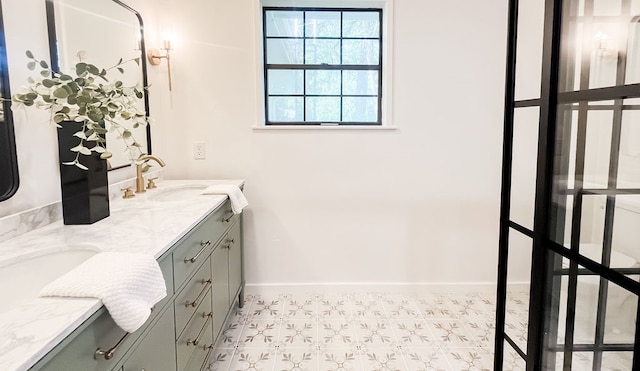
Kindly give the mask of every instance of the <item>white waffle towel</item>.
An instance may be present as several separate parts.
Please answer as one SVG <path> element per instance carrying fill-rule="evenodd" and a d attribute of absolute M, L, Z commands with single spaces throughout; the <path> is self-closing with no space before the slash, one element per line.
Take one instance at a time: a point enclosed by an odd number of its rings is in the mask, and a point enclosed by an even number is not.
<path fill-rule="evenodd" d="M 40 293 L 41 296 L 71 297 L 88 297 L 100 299 L 117 325 L 127 332 L 133 332 L 140 328 L 147 320 L 151 312 L 151 308 L 167 295 L 164 278 L 157 262 L 152 256 L 134 253 L 104 252 L 96 255 L 87 260 L 80 265 L 43 288 Z"/>
<path fill-rule="evenodd" d="M 234 185 L 222 184 L 209 186 L 201 193 L 204 195 L 208 194 L 227 195 L 229 198 L 231 203 L 233 214 L 240 214 L 245 207 L 248 206 L 248 202 L 242 191 L 238 186 Z"/>

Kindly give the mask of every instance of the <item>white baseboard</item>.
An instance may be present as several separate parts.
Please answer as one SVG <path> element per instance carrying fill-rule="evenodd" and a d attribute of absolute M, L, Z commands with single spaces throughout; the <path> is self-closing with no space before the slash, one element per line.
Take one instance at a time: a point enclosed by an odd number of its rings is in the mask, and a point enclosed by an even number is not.
<path fill-rule="evenodd" d="M 372 291 L 396 292 L 403 293 L 438 292 L 471 292 L 496 293 L 496 284 L 492 282 L 442 283 L 410 282 L 327 282 L 323 283 L 246 283 L 246 292 L 252 293 L 269 292 L 310 292 L 314 293 L 337 292 Z"/>

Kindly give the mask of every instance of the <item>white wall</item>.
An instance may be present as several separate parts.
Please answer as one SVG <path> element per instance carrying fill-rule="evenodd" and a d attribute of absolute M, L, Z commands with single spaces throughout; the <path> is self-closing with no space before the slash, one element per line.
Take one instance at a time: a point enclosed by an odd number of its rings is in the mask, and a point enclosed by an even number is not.
<path fill-rule="evenodd" d="M 167 160 L 170 178 L 244 178 L 251 206 L 245 217 L 246 274 L 248 283 L 353 282 L 494 282 L 496 277 L 504 71 L 506 36 L 506 2 L 395 0 L 393 75 L 393 112 L 396 131 L 254 130 L 258 114 L 255 102 L 261 88 L 256 82 L 256 0 L 192 0 L 167 2 L 164 18 L 178 38 L 173 56 L 174 88 L 172 96 L 152 108 L 157 120 L 162 120 L 162 127 L 154 131 L 155 152 Z M 207 160 L 191 160 L 191 143 L 205 140 L 207 147 Z"/>
<path fill-rule="evenodd" d="M 171 178 L 247 178 L 246 192 L 252 206 L 245 215 L 246 269 L 248 283 L 353 282 L 494 282 L 496 277 L 502 113 L 506 30 L 506 2 L 395 0 L 393 108 L 395 131 L 273 131 L 252 129 L 259 124 L 256 101 L 261 87 L 257 85 L 255 0 L 176 0 L 154 1 L 139 0 L 128 2 L 143 13 L 149 47 L 160 46 L 160 32 L 171 29 L 177 38 L 172 56 L 174 84 L 172 94 L 167 91 L 166 64 L 150 68 L 154 152 L 166 160 Z M 45 113 L 36 110 L 15 114 L 21 179 L 21 187 L 15 197 L 0 204 L 0 217 L 60 200 L 54 128 L 47 127 Z M 48 54 L 43 0 L 3 0 L 12 88 L 19 88 L 28 75 L 24 50 L 29 48 L 42 57 Z M 195 141 L 207 142 L 207 160 L 191 160 L 191 144 Z"/>

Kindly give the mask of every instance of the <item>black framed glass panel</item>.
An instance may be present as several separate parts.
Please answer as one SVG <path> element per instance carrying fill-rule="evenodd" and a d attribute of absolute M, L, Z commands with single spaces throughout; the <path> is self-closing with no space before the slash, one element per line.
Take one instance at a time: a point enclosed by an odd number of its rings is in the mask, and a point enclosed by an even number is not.
<path fill-rule="evenodd" d="M 264 7 L 263 12 L 264 73 L 265 83 L 265 125 L 382 125 L 382 9 L 312 8 Z"/>

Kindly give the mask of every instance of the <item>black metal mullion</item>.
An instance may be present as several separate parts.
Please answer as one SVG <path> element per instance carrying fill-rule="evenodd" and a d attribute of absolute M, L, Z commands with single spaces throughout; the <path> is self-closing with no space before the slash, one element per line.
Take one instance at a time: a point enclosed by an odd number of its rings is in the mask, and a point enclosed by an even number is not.
<path fill-rule="evenodd" d="M 640 268 L 612 268 L 612 270 L 618 273 L 625 275 L 640 275 Z M 577 274 L 580 276 L 588 276 L 599 275 L 599 274 L 584 268 L 579 268 Z M 555 274 L 562 275 L 566 275 L 569 273 L 569 269 L 561 268 L 554 271 Z"/>
<path fill-rule="evenodd" d="M 344 41 L 343 34 L 343 12 L 340 12 L 340 65 L 344 64 L 343 63 L 343 39 Z M 341 79 L 340 84 L 340 117 L 340 121 L 343 121 L 343 86 L 343 73 L 344 69 L 340 69 L 341 74 L 340 79 Z"/>
<path fill-rule="evenodd" d="M 636 295 L 640 295 L 640 282 L 635 281 L 621 273 L 616 269 L 605 267 L 571 250 L 570 250 L 554 241 L 548 240 L 546 243 L 546 249 L 554 252 L 570 260 L 574 261 L 581 266 L 603 277 L 609 281 Z"/>
<path fill-rule="evenodd" d="M 564 357 L 563 362 L 565 369 L 571 369 L 573 358 L 577 292 L 578 280 L 578 263 L 570 259 L 568 280 L 564 345 Z M 583 188 L 588 114 L 588 102 L 583 101 L 579 103 L 578 115 L 574 187 L 578 189 Z M 580 244 L 583 201 L 584 193 L 578 192 L 574 198 L 573 203 L 570 243 L 571 251 L 579 254 Z M 580 90 L 589 89 L 590 79 L 590 53 L 581 53 Z M 585 21 L 583 25 L 583 34 L 591 34 L 591 16 L 593 12 L 593 0 L 585 0 L 584 9 Z M 583 50 L 591 50 L 592 43 L 591 38 L 583 38 Z"/>
<path fill-rule="evenodd" d="M 306 105 L 307 101 L 306 97 L 307 85 L 307 70 L 306 67 L 303 71 L 304 78 L 303 85 L 303 121 L 306 122 L 307 113 L 306 112 Z M 306 66 L 306 23 L 306 11 L 303 11 L 303 27 L 302 25 L 303 31 L 303 65 Z"/>
<path fill-rule="evenodd" d="M 263 31 L 263 55 L 264 75 L 264 93 L 265 119 L 265 123 L 269 123 L 269 114 L 268 81 L 268 74 L 267 51 L 267 11 L 265 8 L 263 11 L 263 25 L 262 23 L 263 28 L 262 33 Z"/>
<path fill-rule="evenodd" d="M 269 69 L 299 70 L 302 69 L 307 70 L 342 70 L 340 69 L 349 70 L 367 70 L 380 71 L 380 65 L 338 65 L 322 64 L 318 65 L 294 64 L 269 64 L 265 66 Z"/>
<path fill-rule="evenodd" d="M 508 263 L 511 197 L 513 140 L 513 134 L 516 58 L 518 21 L 518 10 L 519 0 L 509 0 L 507 49 L 506 64 L 503 136 L 502 165 L 501 194 L 500 209 L 498 271 L 497 278 L 495 340 L 494 347 L 494 370 L 502 370 L 504 362 L 504 343 L 507 338 L 505 327 Z"/>
<path fill-rule="evenodd" d="M 578 91 L 563 92 L 558 94 L 558 103 L 573 103 L 583 101 L 599 101 L 617 99 L 640 98 L 640 83 L 635 83 L 633 84 L 629 84 L 618 86 L 586 89 Z"/>
<path fill-rule="evenodd" d="M 377 121 L 381 123 L 382 121 L 382 83 L 383 75 L 382 77 L 383 69 L 383 50 L 384 46 L 383 41 L 383 26 L 384 28 L 383 19 L 383 15 L 381 10 L 379 13 L 379 59 L 378 63 L 379 67 L 378 74 L 378 116 Z"/>
<path fill-rule="evenodd" d="M 550 333 L 549 326 L 554 326 L 558 324 L 550 324 L 545 317 L 547 305 L 551 300 L 550 296 L 552 280 L 548 269 L 549 259 L 548 251 L 545 243 L 548 239 L 550 226 L 549 216 L 552 205 L 552 183 L 554 175 L 553 169 L 555 150 L 555 123 L 557 113 L 558 69 L 560 58 L 560 37 L 562 14 L 562 1 L 545 0 L 541 96 L 541 102 L 538 137 L 538 146 L 534 226 L 529 313 L 526 371 L 534 371 L 545 369 L 544 349 L 548 341 L 546 334 Z"/>
<path fill-rule="evenodd" d="M 634 338 L 634 346 L 633 359 L 632 370 L 640 370 L 640 296 L 637 300 L 636 313 L 635 335 Z"/>
<path fill-rule="evenodd" d="M 618 164 L 620 153 L 620 148 L 621 132 L 623 112 L 623 100 L 617 98 L 614 103 L 611 143 L 610 152 L 608 182 L 607 187 L 613 189 L 617 188 Z M 601 263 L 605 266 L 610 267 L 611 259 L 613 232 L 615 209 L 615 196 L 609 195 L 606 199 L 604 229 L 604 237 L 602 249 L 602 258 Z M 595 340 L 596 350 L 604 344 L 604 340 L 605 326 L 608 296 L 608 281 L 600 277 L 596 319 Z M 618 53 L 618 60 L 616 78 L 616 85 L 623 85 L 626 78 L 626 72 L 627 60 L 626 53 Z M 602 363 L 602 351 L 598 350 L 594 353 L 593 364 L 593 371 L 600 370 Z M 630 15 L 630 0 L 622 0 L 621 9 L 622 14 Z M 620 40 L 625 40 L 624 45 L 618 45 L 618 50 L 625 50 L 626 44 L 628 27 L 625 27 L 620 36 Z"/>

